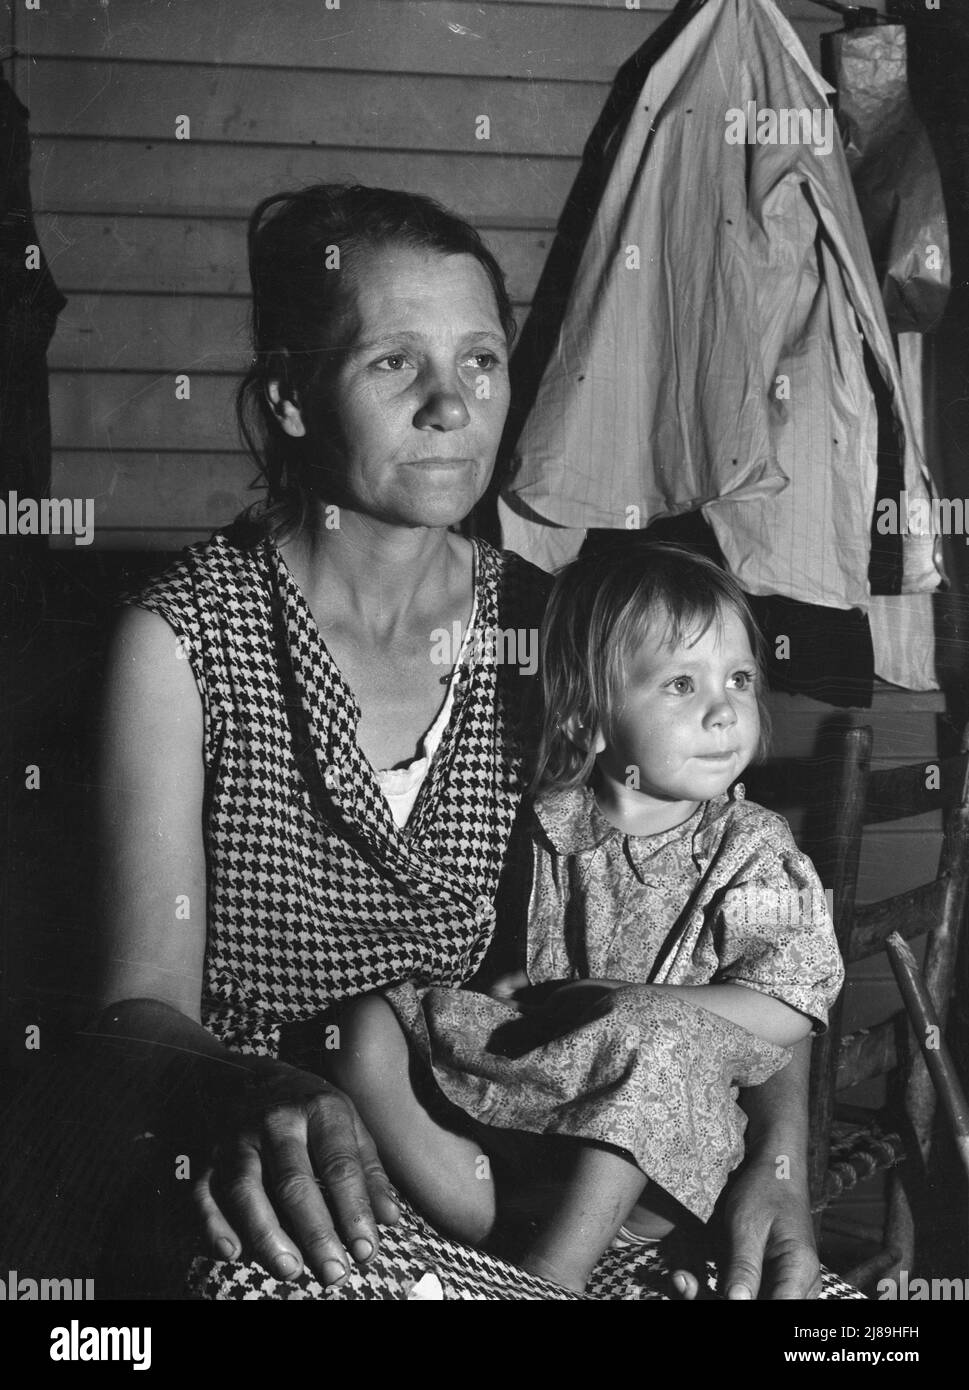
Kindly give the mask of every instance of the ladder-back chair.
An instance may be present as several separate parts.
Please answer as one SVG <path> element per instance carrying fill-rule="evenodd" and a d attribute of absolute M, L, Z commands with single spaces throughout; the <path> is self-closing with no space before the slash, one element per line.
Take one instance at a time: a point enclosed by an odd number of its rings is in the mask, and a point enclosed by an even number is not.
<path fill-rule="evenodd" d="M 885 950 L 888 938 L 896 932 L 907 941 L 925 937 L 922 976 L 943 1026 L 953 988 L 960 937 L 964 929 L 969 871 L 969 760 L 965 734 L 959 756 L 871 772 L 872 730 L 861 726 L 846 732 L 833 821 L 836 850 L 833 878 L 834 921 L 846 967 Z M 915 1220 L 931 1146 L 937 1094 L 903 1008 L 876 1025 L 842 1037 L 844 994 L 831 1011 L 828 1033 L 814 1040 L 812 1060 L 810 1170 L 812 1205 L 819 1225 L 821 1212 L 853 1184 L 885 1168 L 890 1171 L 882 1249 L 844 1274 L 863 1289 L 885 1274 L 897 1278 L 901 1269 L 912 1270 L 915 1256 Z M 874 903 L 859 905 L 855 900 L 864 827 L 941 812 L 943 817 L 939 866 L 936 878 Z M 882 1075 L 888 1076 L 888 1098 L 884 1109 L 842 1107 L 837 1099 L 840 1092 Z"/>

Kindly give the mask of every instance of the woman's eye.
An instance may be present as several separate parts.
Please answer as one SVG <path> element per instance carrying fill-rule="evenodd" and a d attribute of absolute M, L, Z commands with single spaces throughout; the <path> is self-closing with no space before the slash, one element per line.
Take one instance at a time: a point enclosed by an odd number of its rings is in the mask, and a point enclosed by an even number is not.
<path fill-rule="evenodd" d="M 375 365 L 380 369 L 395 372 L 404 369 L 408 364 L 408 360 L 405 354 L 401 353 L 394 353 L 386 356 L 378 361 Z"/>
<path fill-rule="evenodd" d="M 488 351 L 484 351 L 473 354 L 468 360 L 475 370 L 482 371 L 493 371 L 499 364 L 499 359 L 495 353 Z"/>

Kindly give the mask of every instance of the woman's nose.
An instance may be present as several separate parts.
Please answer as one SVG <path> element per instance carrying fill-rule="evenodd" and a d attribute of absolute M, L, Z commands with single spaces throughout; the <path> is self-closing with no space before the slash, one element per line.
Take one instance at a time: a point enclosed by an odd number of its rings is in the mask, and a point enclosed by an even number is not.
<path fill-rule="evenodd" d="M 439 376 L 427 383 L 425 399 L 413 418 L 416 428 L 446 431 L 464 428 L 471 420 L 458 380 Z"/>

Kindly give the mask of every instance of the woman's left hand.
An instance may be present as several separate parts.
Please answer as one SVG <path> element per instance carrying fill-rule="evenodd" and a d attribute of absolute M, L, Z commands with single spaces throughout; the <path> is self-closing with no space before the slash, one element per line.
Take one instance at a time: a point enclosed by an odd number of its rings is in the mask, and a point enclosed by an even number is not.
<path fill-rule="evenodd" d="M 821 1288 L 820 1270 L 807 1191 L 800 1183 L 778 1177 L 777 1164 L 771 1159 L 755 1159 L 740 1172 L 727 1193 L 724 1210 L 727 1246 L 720 1282 L 728 1300 L 762 1299 L 785 1300 L 817 1298 Z"/>
<path fill-rule="evenodd" d="M 778 1178 L 776 1163 L 767 1157 L 751 1158 L 732 1180 L 723 1207 L 724 1247 L 719 1259 L 718 1286 L 727 1300 L 800 1300 L 817 1298 L 821 1288 L 820 1271 L 807 1192 L 802 1184 Z M 698 1297 L 706 1271 L 683 1266 L 671 1272 L 675 1295 L 688 1301 Z M 697 1252 L 702 1265 L 704 1252 Z"/>

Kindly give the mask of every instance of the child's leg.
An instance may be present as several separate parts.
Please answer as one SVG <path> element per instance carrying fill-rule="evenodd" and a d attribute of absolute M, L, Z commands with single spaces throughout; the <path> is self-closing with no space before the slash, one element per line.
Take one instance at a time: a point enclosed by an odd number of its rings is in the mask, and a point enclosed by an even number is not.
<path fill-rule="evenodd" d="M 566 1178 L 552 1209 L 540 1215 L 532 1225 L 533 1234 L 517 1257 L 519 1263 L 529 1272 L 569 1288 L 582 1292 L 594 1267 L 634 1207 L 648 1182 L 636 1165 L 616 1152 L 588 1143 L 579 1146 L 570 1175 Z"/>
<path fill-rule="evenodd" d="M 404 1034 L 390 1005 L 379 994 L 370 994 L 345 1002 L 337 1015 L 341 1046 L 323 1053 L 326 1078 L 350 1097 L 374 1140 L 386 1171 L 402 1192 L 441 1233 L 476 1244 L 490 1233 L 495 1217 L 494 1187 L 488 1162 L 476 1140 L 445 1127 L 429 1113 L 416 1094 L 412 1071 L 414 1062 Z"/>

